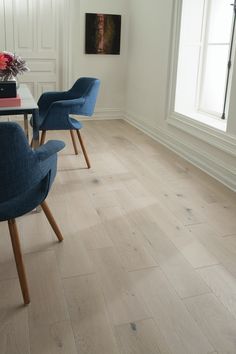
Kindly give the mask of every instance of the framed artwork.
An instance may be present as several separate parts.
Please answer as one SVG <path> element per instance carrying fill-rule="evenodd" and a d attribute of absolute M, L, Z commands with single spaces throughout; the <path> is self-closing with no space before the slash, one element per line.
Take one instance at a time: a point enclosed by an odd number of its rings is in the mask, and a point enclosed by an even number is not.
<path fill-rule="evenodd" d="M 85 54 L 120 54 L 120 45 L 121 23 L 121 15 L 102 14 L 90 13 L 86 13 L 85 30 Z"/>

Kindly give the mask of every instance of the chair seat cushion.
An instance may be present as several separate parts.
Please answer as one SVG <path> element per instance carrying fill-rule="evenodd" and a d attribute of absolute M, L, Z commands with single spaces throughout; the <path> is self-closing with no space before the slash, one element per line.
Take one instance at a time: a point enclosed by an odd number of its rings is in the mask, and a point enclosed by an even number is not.
<path fill-rule="evenodd" d="M 68 128 L 73 130 L 74 129 L 78 130 L 82 128 L 83 126 L 81 122 L 71 117 L 69 117 L 69 122 L 71 126 Z M 49 129 L 43 129 L 44 130 L 67 130 L 66 127 L 64 127 L 62 128 L 56 125 L 56 119 L 53 128 L 53 129 L 50 127 L 47 128 Z M 41 116 L 38 117 L 38 122 L 39 130 L 42 130 L 42 125 L 43 127 L 44 118 Z M 31 116 L 30 123 L 32 127 L 33 125 L 32 118 Z"/>

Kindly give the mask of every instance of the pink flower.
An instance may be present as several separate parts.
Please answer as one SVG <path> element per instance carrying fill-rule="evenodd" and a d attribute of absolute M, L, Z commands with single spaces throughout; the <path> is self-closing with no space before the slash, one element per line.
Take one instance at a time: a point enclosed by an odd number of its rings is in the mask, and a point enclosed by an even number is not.
<path fill-rule="evenodd" d="M 8 62 L 8 58 L 6 57 L 4 53 L 0 53 L 0 70 L 5 70 L 7 66 Z"/>
<path fill-rule="evenodd" d="M 4 54 L 4 56 L 7 61 L 7 66 L 9 66 L 13 60 L 14 58 L 15 57 L 11 54 L 6 52 L 2 53 Z"/>
<path fill-rule="evenodd" d="M 9 52 L 0 52 L 0 80 L 4 80 L 6 81 L 13 77 L 15 77 L 19 74 L 21 74 L 29 70 L 30 69 L 26 66 L 26 62 L 21 57 Z"/>

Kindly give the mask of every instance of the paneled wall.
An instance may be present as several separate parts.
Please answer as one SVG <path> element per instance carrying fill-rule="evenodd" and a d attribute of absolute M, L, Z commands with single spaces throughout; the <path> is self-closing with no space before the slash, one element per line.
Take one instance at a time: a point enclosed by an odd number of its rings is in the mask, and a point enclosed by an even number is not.
<path fill-rule="evenodd" d="M 24 58 L 27 62 L 30 71 L 19 77 L 19 81 L 27 84 L 30 88 L 35 98 L 38 98 L 43 91 L 50 90 L 54 90 L 60 88 L 61 81 L 59 68 L 62 64 L 60 62 L 62 57 L 60 54 L 63 41 L 59 41 L 59 36 L 60 8 L 64 2 L 60 0 L 0 0 L 0 48 L 6 50 L 14 52 Z"/>

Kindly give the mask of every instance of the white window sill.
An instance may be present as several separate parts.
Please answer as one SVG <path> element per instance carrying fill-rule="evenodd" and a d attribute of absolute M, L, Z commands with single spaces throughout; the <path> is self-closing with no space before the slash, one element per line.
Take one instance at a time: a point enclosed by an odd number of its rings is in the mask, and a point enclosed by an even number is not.
<path fill-rule="evenodd" d="M 196 112 L 187 112 L 181 113 L 175 112 L 176 114 L 195 121 L 200 124 L 208 126 L 221 131 L 226 132 L 227 126 L 227 120 L 220 119 L 213 116 L 201 113 L 194 111 Z"/>
<path fill-rule="evenodd" d="M 167 123 L 174 127 L 179 129 L 207 143 L 218 148 L 219 149 L 228 153 L 232 156 L 236 156 L 236 139 L 232 136 L 226 132 L 227 121 L 214 118 L 197 113 L 193 114 L 192 117 L 174 112 L 171 113 L 167 119 Z"/>

